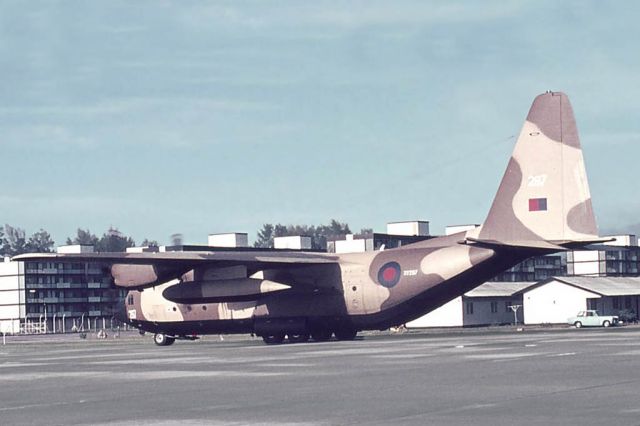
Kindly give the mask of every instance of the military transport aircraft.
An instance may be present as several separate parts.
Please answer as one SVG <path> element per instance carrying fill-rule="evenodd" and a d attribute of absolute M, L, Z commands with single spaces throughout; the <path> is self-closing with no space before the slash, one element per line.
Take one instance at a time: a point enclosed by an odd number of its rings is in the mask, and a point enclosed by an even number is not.
<path fill-rule="evenodd" d="M 329 340 L 333 335 L 340 340 L 352 340 L 360 330 L 380 330 L 408 322 L 433 310 L 529 257 L 561 251 L 603 241 L 598 236 L 581 148 L 571 106 L 566 95 L 559 92 L 548 92 L 535 97 L 486 220 L 480 228 L 415 243 L 398 248 L 372 252 L 345 254 L 269 251 L 124 253 L 66 254 L 31 254 L 16 256 L 14 260 L 79 261 L 104 262 L 109 265 L 115 285 L 129 289 L 125 302 L 127 321 L 141 330 L 153 332 L 156 345 L 170 345 L 177 339 L 193 339 L 202 334 L 235 333 L 255 333 L 267 343 L 318 341 Z"/>

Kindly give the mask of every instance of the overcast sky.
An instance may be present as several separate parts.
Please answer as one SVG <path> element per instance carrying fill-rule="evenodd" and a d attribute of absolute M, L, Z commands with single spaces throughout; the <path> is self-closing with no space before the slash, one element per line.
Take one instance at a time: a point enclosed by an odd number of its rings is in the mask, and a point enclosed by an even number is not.
<path fill-rule="evenodd" d="M 640 145 L 640 3 L 589 1 L 348 2 L 54 1 L 1 1 L 0 6 L 0 223 L 23 227 L 29 234 L 44 227 L 60 244 L 80 226 L 100 235 L 111 225 L 139 241 L 146 237 L 168 244 L 170 234 L 181 232 L 188 243 L 205 243 L 208 233 L 244 231 L 253 239 L 262 223 L 320 224 L 332 218 L 348 222 L 355 231 L 367 226 L 384 233 L 386 221 L 429 219 L 433 233 L 442 233 L 446 224 L 479 223 L 484 220 L 533 97 L 547 90 L 564 90 L 572 101 L 584 150 L 597 219 L 604 230 L 640 222 L 637 168 Z"/>

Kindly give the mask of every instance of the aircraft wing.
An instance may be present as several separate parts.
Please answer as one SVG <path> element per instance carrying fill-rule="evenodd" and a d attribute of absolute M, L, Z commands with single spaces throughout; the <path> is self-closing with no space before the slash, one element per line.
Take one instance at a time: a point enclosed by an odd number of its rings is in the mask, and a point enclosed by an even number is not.
<path fill-rule="evenodd" d="M 196 268 L 222 269 L 239 266 L 246 267 L 249 273 L 265 270 L 279 270 L 285 272 L 306 268 L 338 265 L 337 257 L 318 253 L 300 252 L 247 251 L 221 251 L 217 252 L 172 252 L 150 253 L 81 253 L 63 254 L 59 253 L 25 254 L 12 257 L 16 261 L 73 262 L 88 262 L 101 263 L 109 266 L 116 285 L 131 288 L 141 288 L 153 286 L 178 277 Z"/>
<path fill-rule="evenodd" d="M 314 253 L 304 252 L 243 251 L 223 251 L 219 252 L 170 252 L 148 253 L 48 253 L 26 254 L 14 256 L 11 260 L 20 261 L 75 261 L 104 263 L 151 264 L 179 264 L 188 263 L 194 265 L 207 264 L 224 266 L 251 263 L 278 264 L 324 264 L 337 262 L 337 257 Z"/>

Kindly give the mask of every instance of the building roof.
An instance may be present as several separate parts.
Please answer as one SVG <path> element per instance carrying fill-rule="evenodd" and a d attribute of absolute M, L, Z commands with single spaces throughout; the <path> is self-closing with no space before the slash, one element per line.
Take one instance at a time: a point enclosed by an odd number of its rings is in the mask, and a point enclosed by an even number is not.
<path fill-rule="evenodd" d="M 537 282 L 485 282 L 485 283 L 466 293 L 465 294 L 466 297 L 509 297 L 530 287 L 535 285 Z"/>
<path fill-rule="evenodd" d="M 566 277 L 554 277 L 553 280 L 565 283 L 604 296 L 617 296 L 640 295 L 640 277 L 594 277 L 572 276 Z M 549 282 L 550 280 L 544 281 Z"/>

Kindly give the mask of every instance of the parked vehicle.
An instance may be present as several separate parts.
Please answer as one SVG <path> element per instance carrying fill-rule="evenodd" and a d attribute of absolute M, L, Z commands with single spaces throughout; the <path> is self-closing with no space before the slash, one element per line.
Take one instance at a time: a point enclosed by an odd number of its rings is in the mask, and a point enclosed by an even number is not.
<path fill-rule="evenodd" d="M 597 311 L 593 310 L 584 310 L 586 311 L 581 311 L 574 317 L 568 318 L 568 324 L 573 325 L 577 328 L 592 326 L 595 327 L 608 327 L 614 325 L 618 325 L 619 320 L 617 316 L 602 316 L 598 315 Z"/>

